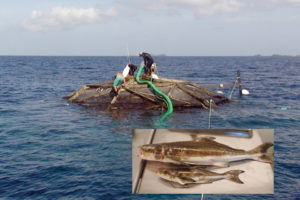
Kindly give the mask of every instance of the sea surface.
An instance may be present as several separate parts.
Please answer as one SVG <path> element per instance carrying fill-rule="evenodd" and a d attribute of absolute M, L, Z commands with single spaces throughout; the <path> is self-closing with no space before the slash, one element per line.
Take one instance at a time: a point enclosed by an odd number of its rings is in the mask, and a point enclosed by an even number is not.
<path fill-rule="evenodd" d="M 132 128 L 153 128 L 162 111 L 124 111 L 111 112 L 83 107 L 66 102 L 62 97 L 85 84 L 111 79 L 116 72 L 122 71 L 127 61 L 127 57 L 78 57 L 0 56 L 0 198 L 9 199 L 123 199 L 200 199 L 202 195 L 131 195 L 131 140 Z M 275 129 L 275 195 L 204 195 L 204 199 L 296 199 L 300 197 L 300 57 L 183 57 L 153 56 L 162 77 L 189 80 L 203 85 L 208 84 L 233 83 L 236 78 L 236 71 L 240 69 L 243 87 L 250 91 L 250 95 L 239 97 L 237 87 L 233 93 L 233 98 L 231 103 L 221 105 L 212 113 L 211 128 L 240 128 Z M 208 111 L 200 109 L 176 110 L 160 128 L 208 128 Z M 138 65 L 142 60 L 138 57 L 132 57 L 131 62 Z M 227 96 L 231 92 L 231 88 L 224 91 Z"/>

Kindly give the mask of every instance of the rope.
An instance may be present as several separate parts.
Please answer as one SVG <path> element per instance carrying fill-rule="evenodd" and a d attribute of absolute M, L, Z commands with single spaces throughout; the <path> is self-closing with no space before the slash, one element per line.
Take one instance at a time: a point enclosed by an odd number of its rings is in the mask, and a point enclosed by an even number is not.
<path fill-rule="evenodd" d="M 208 129 L 211 129 L 211 121 L 212 107 L 213 100 L 211 99 L 210 98 L 209 105 L 209 117 L 208 122 L 209 120 L 208 125 Z M 201 200 L 205 199 L 204 198 L 204 194 L 202 192 L 201 196 Z"/>
<path fill-rule="evenodd" d="M 211 99 L 210 98 L 209 105 L 209 120 L 208 127 L 210 130 L 211 126 L 211 118 L 212 108 L 212 104 L 213 100 Z"/>
<path fill-rule="evenodd" d="M 236 79 L 236 80 L 230 94 L 228 98 L 230 100 L 231 100 L 233 92 L 238 81 L 238 79 Z"/>

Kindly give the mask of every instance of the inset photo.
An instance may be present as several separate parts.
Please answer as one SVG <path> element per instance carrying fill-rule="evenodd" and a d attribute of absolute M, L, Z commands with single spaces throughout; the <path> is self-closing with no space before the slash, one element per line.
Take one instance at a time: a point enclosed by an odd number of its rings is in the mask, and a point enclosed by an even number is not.
<path fill-rule="evenodd" d="M 274 129 L 134 129 L 132 135 L 132 193 L 137 194 L 203 194 L 207 193 L 238 194 L 274 194 Z"/>

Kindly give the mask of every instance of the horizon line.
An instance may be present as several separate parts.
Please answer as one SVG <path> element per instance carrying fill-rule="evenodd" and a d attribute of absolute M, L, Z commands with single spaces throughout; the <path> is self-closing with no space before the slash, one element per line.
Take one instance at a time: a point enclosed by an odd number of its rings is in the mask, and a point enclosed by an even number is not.
<path fill-rule="evenodd" d="M 280 54 L 264 55 L 259 54 L 251 55 L 175 55 L 157 54 L 151 54 L 152 56 L 159 57 L 277 57 L 281 56 L 286 57 L 300 57 L 300 54 L 296 55 L 284 55 Z M 25 57 L 128 57 L 128 55 L 1 55 L 0 56 L 1 57 L 9 56 L 14 57 L 22 56 Z M 131 57 L 140 57 L 137 55 L 129 55 Z"/>

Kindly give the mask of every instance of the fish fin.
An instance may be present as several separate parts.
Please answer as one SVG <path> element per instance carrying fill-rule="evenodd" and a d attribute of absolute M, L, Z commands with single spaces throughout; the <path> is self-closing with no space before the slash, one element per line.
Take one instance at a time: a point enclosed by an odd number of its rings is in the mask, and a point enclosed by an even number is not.
<path fill-rule="evenodd" d="M 230 171 L 223 173 L 226 175 L 226 179 L 227 179 L 234 182 L 241 184 L 243 184 L 243 183 L 239 178 L 238 176 L 240 176 L 238 175 L 245 172 L 242 170 L 230 170 Z"/>
<path fill-rule="evenodd" d="M 223 167 L 226 168 L 224 167 L 229 167 L 230 166 L 228 162 L 217 162 L 212 164 L 214 165 L 212 166 Z"/>
<path fill-rule="evenodd" d="M 247 152 L 251 154 L 262 153 L 266 153 L 268 149 L 269 148 L 273 146 L 273 143 L 272 143 L 266 142 L 268 143 L 264 143 L 249 151 Z"/>
<path fill-rule="evenodd" d="M 255 160 L 268 163 L 272 163 L 272 161 L 269 156 L 266 155 L 266 153 L 268 149 L 269 148 L 273 146 L 273 144 L 271 143 L 266 143 L 262 144 L 255 148 L 249 151 L 248 152 L 248 153 L 253 154 L 259 154 L 258 156 L 253 159 Z"/>

